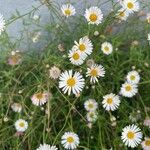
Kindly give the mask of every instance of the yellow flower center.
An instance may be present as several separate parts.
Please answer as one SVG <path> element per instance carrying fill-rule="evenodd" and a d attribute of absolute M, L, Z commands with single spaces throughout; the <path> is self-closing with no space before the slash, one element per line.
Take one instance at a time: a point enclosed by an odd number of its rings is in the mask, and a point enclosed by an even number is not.
<path fill-rule="evenodd" d="M 24 127 L 25 123 L 24 125 L 24 122 L 23 122 L 19 123 L 20 128 L 21 127 Z"/>
<path fill-rule="evenodd" d="M 74 78 L 73 77 L 67 80 L 67 82 L 68 86 L 73 87 L 74 86 L 76 82 Z"/>
<path fill-rule="evenodd" d="M 112 98 L 108 98 L 107 101 L 108 104 L 112 104 L 113 101 Z"/>
<path fill-rule="evenodd" d="M 93 108 L 93 104 L 91 102 L 88 106 L 89 108 Z"/>
<path fill-rule="evenodd" d="M 120 11 L 119 16 L 124 17 L 125 15 L 125 13 L 123 12 L 121 12 Z"/>
<path fill-rule="evenodd" d="M 126 91 L 131 91 L 132 89 L 133 88 L 129 85 L 128 85 L 125 87 Z"/>
<path fill-rule="evenodd" d="M 131 75 L 130 78 L 131 80 L 135 80 L 135 76 L 133 75 Z"/>
<path fill-rule="evenodd" d="M 73 59 L 76 60 L 77 60 L 81 57 L 80 56 L 78 53 L 74 53 L 73 55 Z"/>
<path fill-rule="evenodd" d="M 66 9 L 65 12 L 66 15 L 70 16 L 71 14 L 71 13 L 70 9 Z"/>
<path fill-rule="evenodd" d="M 95 22 L 97 19 L 98 18 L 96 14 L 94 14 L 94 13 L 90 15 L 89 19 L 93 22 Z"/>
<path fill-rule="evenodd" d="M 96 77 L 98 74 L 96 69 L 92 69 L 90 74 L 92 74 L 90 75 Z"/>
<path fill-rule="evenodd" d="M 127 5 L 128 8 L 131 9 L 134 7 L 133 3 L 131 2 L 130 1 Z"/>
<path fill-rule="evenodd" d="M 127 136 L 129 139 L 133 139 L 135 137 L 135 133 L 131 131 L 130 130 L 127 134 Z"/>
<path fill-rule="evenodd" d="M 36 98 L 39 100 L 43 98 L 43 93 L 40 92 L 36 94 Z"/>
<path fill-rule="evenodd" d="M 72 137 L 68 137 L 67 140 L 68 143 L 73 143 L 74 142 L 74 138 Z"/>
<path fill-rule="evenodd" d="M 146 140 L 145 143 L 146 146 L 150 146 L 150 140 Z"/>
<path fill-rule="evenodd" d="M 84 52 L 86 48 L 84 44 L 80 44 L 79 46 L 79 50 L 83 52 L 83 50 Z"/>
<path fill-rule="evenodd" d="M 104 49 L 107 53 L 109 51 L 109 47 L 107 46 L 106 45 Z"/>

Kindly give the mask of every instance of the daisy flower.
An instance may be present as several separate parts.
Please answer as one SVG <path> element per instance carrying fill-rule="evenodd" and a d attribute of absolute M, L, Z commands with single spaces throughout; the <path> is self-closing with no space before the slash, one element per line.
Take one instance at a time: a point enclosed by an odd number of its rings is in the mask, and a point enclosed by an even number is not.
<path fill-rule="evenodd" d="M 73 46 L 73 49 L 79 50 L 81 53 L 81 54 L 86 55 L 90 55 L 91 54 L 93 49 L 93 45 L 90 39 L 86 36 L 81 38 L 80 37 L 79 42 L 75 41 L 74 43 L 76 44 Z"/>
<path fill-rule="evenodd" d="M 112 93 L 108 94 L 104 96 L 103 95 L 103 99 L 102 103 L 104 108 L 108 111 L 112 110 L 110 111 L 112 111 L 116 110 L 119 106 L 120 105 L 120 101 L 119 96 Z"/>
<path fill-rule="evenodd" d="M 49 73 L 49 77 L 53 79 L 58 79 L 61 73 L 60 69 L 58 67 L 54 66 L 50 68 Z"/>
<path fill-rule="evenodd" d="M 20 119 L 15 122 L 15 127 L 18 132 L 23 132 L 28 128 L 28 124 L 27 121 L 23 120 L 24 119 Z"/>
<path fill-rule="evenodd" d="M 112 44 L 108 42 L 104 42 L 103 44 L 102 42 L 101 49 L 102 50 L 104 54 L 108 55 L 112 53 L 113 49 L 113 48 Z"/>
<path fill-rule="evenodd" d="M 94 99 L 90 99 L 86 101 L 85 100 L 84 106 L 87 111 L 96 111 L 97 107 L 98 109 L 98 104 Z"/>
<path fill-rule="evenodd" d="M 49 95 L 47 92 L 37 92 L 39 93 L 35 93 L 31 98 L 32 103 L 37 106 L 39 106 L 43 105 L 48 101 Z"/>
<path fill-rule="evenodd" d="M 147 38 L 147 39 L 150 43 L 150 33 L 148 33 Z"/>
<path fill-rule="evenodd" d="M 95 122 L 97 120 L 98 114 L 96 111 L 89 111 L 86 116 L 88 122 Z"/>
<path fill-rule="evenodd" d="M 74 6 L 70 4 L 64 4 L 63 6 L 62 4 L 61 10 L 64 16 L 68 17 L 71 16 L 75 15 L 76 12 Z"/>
<path fill-rule="evenodd" d="M 129 15 L 129 14 L 125 9 L 121 8 L 120 10 L 119 8 L 117 15 L 116 16 L 118 19 L 126 21 Z"/>
<path fill-rule="evenodd" d="M 76 95 L 79 94 L 81 92 L 85 84 L 83 77 L 79 72 L 75 72 L 74 75 L 72 70 L 68 70 L 70 71 L 66 71 L 61 74 L 59 80 L 60 80 L 59 83 L 59 88 L 61 88 L 65 95 L 68 91 L 68 95 L 72 94 L 70 93 L 72 92 L 74 92 L 72 93 Z"/>
<path fill-rule="evenodd" d="M 4 16 L 0 14 L 0 36 L 1 34 L 5 29 L 5 21 L 3 17 Z"/>
<path fill-rule="evenodd" d="M 87 20 L 89 24 L 96 24 L 97 25 L 101 23 L 103 18 L 103 15 L 101 10 L 99 9 L 101 8 L 95 7 L 90 7 L 88 10 L 87 8 L 84 15 Z"/>
<path fill-rule="evenodd" d="M 147 13 L 146 18 L 148 23 L 150 23 L 150 13 Z"/>
<path fill-rule="evenodd" d="M 12 110 L 15 112 L 19 112 L 19 114 L 22 110 L 22 105 L 19 103 L 13 103 L 11 106 Z"/>
<path fill-rule="evenodd" d="M 122 134 L 121 138 L 124 144 L 129 147 L 134 148 L 138 146 L 139 143 L 140 145 L 142 138 L 142 134 L 141 129 L 137 126 L 133 124 L 133 125 L 126 126 L 124 129 L 123 127 Z"/>
<path fill-rule="evenodd" d="M 139 2 L 136 0 L 123 0 L 121 4 L 124 9 L 129 13 L 137 12 L 138 11 L 140 7 L 139 6 Z"/>
<path fill-rule="evenodd" d="M 143 125 L 149 127 L 150 129 L 150 118 L 146 118 L 144 121 Z"/>
<path fill-rule="evenodd" d="M 72 149 L 70 150 L 76 149 L 79 144 L 79 139 L 78 135 L 73 132 L 65 132 L 61 139 L 61 143 L 65 149 L 70 149 L 68 150 Z"/>
<path fill-rule="evenodd" d="M 140 80 L 140 76 L 138 72 L 134 70 L 135 71 L 132 71 L 128 72 L 126 79 L 127 77 L 127 82 L 135 84 L 138 84 Z"/>
<path fill-rule="evenodd" d="M 82 55 L 80 51 L 75 49 L 73 49 L 69 51 L 69 55 L 68 56 L 70 59 L 71 63 L 75 65 L 79 65 L 83 64 L 84 61 L 86 57 L 86 55 Z"/>
<path fill-rule="evenodd" d="M 150 138 L 148 138 L 146 137 L 144 141 L 141 143 L 143 150 L 150 150 Z"/>
<path fill-rule="evenodd" d="M 55 146 L 51 146 L 48 144 L 43 143 L 45 144 L 40 144 L 39 148 L 35 149 L 38 150 L 57 150 L 59 149 Z"/>
<path fill-rule="evenodd" d="M 123 84 L 122 85 L 120 93 L 122 96 L 129 97 L 130 98 L 137 94 L 138 91 L 137 86 L 138 85 L 134 84 L 131 83 L 126 82 Z"/>
<path fill-rule="evenodd" d="M 16 51 L 12 51 L 9 57 L 8 58 L 8 64 L 12 66 L 18 65 L 22 62 L 22 58 L 21 54 L 17 49 Z"/>
<path fill-rule="evenodd" d="M 92 65 L 89 69 L 88 67 L 87 69 L 86 77 L 91 77 L 90 80 L 91 84 L 92 83 L 98 82 L 98 78 L 100 77 L 104 77 L 105 73 L 105 70 L 103 66 L 101 65 L 96 64 Z"/>

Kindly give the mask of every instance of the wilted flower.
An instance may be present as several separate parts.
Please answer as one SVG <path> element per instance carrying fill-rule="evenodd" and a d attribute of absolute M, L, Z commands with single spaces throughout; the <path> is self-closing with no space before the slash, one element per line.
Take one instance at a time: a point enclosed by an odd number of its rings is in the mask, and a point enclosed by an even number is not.
<path fill-rule="evenodd" d="M 49 77 L 53 79 L 58 79 L 61 73 L 61 71 L 58 67 L 54 66 L 50 68 L 49 73 Z"/>

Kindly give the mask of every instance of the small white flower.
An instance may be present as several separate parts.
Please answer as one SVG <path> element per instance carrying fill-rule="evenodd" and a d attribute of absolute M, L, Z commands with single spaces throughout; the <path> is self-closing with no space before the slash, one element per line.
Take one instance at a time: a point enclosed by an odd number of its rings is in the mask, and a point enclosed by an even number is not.
<path fill-rule="evenodd" d="M 102 103 L 104 108 L 108 111 L 112 111 L 116 110 L 119 106 L 120 105 L 120 101 L 119 96 L 112 93 L 111 93 L 109 94 L 108 94 L 104 96 L 103 95 L 103 99 Z"/>
<path fill-rule="evenodd" d="M 122 9 L 119 9 L 117 14 L 116 15 L 116 16 L 118 19 L 126 21 L 129 15 L 129 14 L 125 9 L 121 8 Z"/>
<path fill-rule="evenodd" d="M 99 34 L 98 30 L 97 32 L 96 30 L 94 33 L 94 36 L 98 36 Z"/>
<path fill-rule="evenodd" d="M 35 149 L 38 150 L 57 150 L 59 149 L 55 146 L 51 146 L 48 144 L 43 143 L 45 144 L 40 144 L 39 148 Z"/>
<path fill-rule="evenodd" d="M 145 140 L 141 143 L 143 150 L 150 150 L 150 138 L 146 137 L 145 136 Z"/>
<path fill-rule="evenodd" d="M 39 106 L 43 105 L 48 101 L 49 95 L 47 92 L 37 92 L 39 93 L 35 93 L 31 98 L 32 103 L 37 106 Z"/>
<path fill-rule="evenodd" d="M 143 125 L 149 127 L 150 129 L 150 118 L 146 118 L 144 121 Z"/>
<path fill-rule="evenodd" d="M 85 83 L 82 75 L 78 72 L 75 72 L 74 75 L 72 70 L 68 70 L 70 71 L 66 71 L 61 74 L 59 80 L 60 80 L 59 83 L 59 88 L 61 88 L 65 95 L 68 91 L 68 96 L 69 94 L 70 96 L 71 92 L 76 95 L 80 93 L 84 87 Z"/>
<path fill-rule="evenodd" d="M 12 110 L 15 112 L 19 112 L 19 114 L 22 110 L 22 105 L 19 103 L 13 103 L 11 106 Z"/>
<path fill-rule="evenodd" d="M 93 49 L 93 45 L 90 39 L 86 36 L 81 38 L 80 37 L 79 42 L 76 41 L 74 42 L 75 44 L 72 49 L 75 49 L 80 51 L 82 53 L 80 54 L 86 55 L 90 55 L 91 54 Z"/>
<path fill-rule="evenodd" d="M 4 16 L 0 14 L 0 36 L 1 34 L 5 29 L 5 21 L 3 17 Z"/>
<path fill-rule="evenodd" d="M 67 149 L 71 150 L 76 149 L 79 144 L 79 139 L 78 135 L 73 132 L 65 132 L 61 139 L 61 143 L 65 149 Z"/>
<path fill-rule="evenodd" d="M 137 86 L 138 85 L 134 84 L 131 83 L 126 82 L 123 84 L 122 85 L 120 93 L 122 96 L 129 97 L 130 98 L 137 94 L 138 91 Z"/>
<path fill-rule="evenodd" d="M 98 114 L 96 111 L 91 111 L 87 112 L 87 113 L 86 117 L 88 122 L 95 122 L 97 120 Z"/>
<path fill-rule="evenodd" d="M 86 61 L 86 65 L 89 67 L 90 67 L 95 64 L 94 60 L 93 59 L 89 59 Z"/>
<path fill-rule="evenodd" d="M 68 56 L 70 59 L 71 63 L 75 65 L 79 65 L 83 64 L 84 61 L 86 57 L 86 55 L 83 55 L 80 51 L 73 48 L 73 49 L 69 51 L 69 55 Z"/>
<path fill-rule="evenodd" d="M 129 13 L 131 13 L 139 11 L 140 8 L 139 3 L 137 0 L 123 0 L 121 4 L 123 8 L 124 9 Z"/>
<path fill-rule="evenodd" d="M 148 36 L 147 40 L 150 42 L 150 33 L 146 36 Z"/>
<path fill-rule="evenodd" d="M 148 23 L 150 23 L 150 13 L 147 13 L 146 18 Z"/>
<path fill-rule="evenodd" d="M 140 76 L 138 72 L 136 71 L 132 71 L 128 72 L 127 76 L 126 79 L 127 77 L 127 82 L 135 84 L 138 84 L 140 80 Z"/>
<path fill-rule="evenodd" d="M 103 18 L 103 15 L 100 9 L 101 8 L 95 7 L 90 7 L 88 10 L 87 8 L 84 15 L 87 20 L 89 24 L 96 24 L 97 25 L 101 23 Z"/>
<path fill-rule="evenodd" d="M 76 12 L 74 6 L 70 4 L 66 4 L 62 5 L 61 9 L 64 16 L 68 17 L 71 16 L 75 15 Z"/>
<path fill-rule="evenodd" d="M 142 133 L 140 128 L 133 124 L 133 125 L 126 126 L 124 129 L 123 127 L 122 134 L 121 138 L 124 144 L 129 147 L 134 148 L 138 146 L 139 143 L 140 145 L 142 138 Z"/>
<path fill-rule="evenodd" d="M 101 49 L 102 50 L 104 54 L 108 55 L 112 53 L 113 49 L 113 48 L 112 44 L 108 42 L 104 42 L 103 44 L 102 42 Z"/>
<path fill-rule="evenodd" d="M 28 124 L 27 121 L 23 120 L 24 119 L 20 119 L 15 122 L 15 127 L 18 132 L 23 132 L 28 128 Z"/>
<path fill-rule="evenodd" d="M 49 77 L 53 79 L 58 79 L 61 73 L 60 69 L 58 67 L 54 66 L 50 68 L 49 73 Z"/>
<path fill-rule="evenodd" d="M 34 15 L 33 17 L 33 21 L 34 19 L 35 21 L 39 20 L 40 16 L 38 15 Z"/>
<path fill-rule="evenodd" d="M 85 100 L 84 106 L 87 111 L 96 111 L 97 107 L 98 109 L 98 104 L 94 99 L 90 99 L 86 101 Z"/>
<path fill-rule="evenodd" d="M 103 66 L 101 65 L 96 64 L 92 65 L 89 69 L 88 67 L 87 69 L 86 77 L 91 77 L 90 80 L 91 84 L 92 83 L 98 82 L 98 78 L 100 77 L 104 77 L 105 73 L 105 70 Z"/>

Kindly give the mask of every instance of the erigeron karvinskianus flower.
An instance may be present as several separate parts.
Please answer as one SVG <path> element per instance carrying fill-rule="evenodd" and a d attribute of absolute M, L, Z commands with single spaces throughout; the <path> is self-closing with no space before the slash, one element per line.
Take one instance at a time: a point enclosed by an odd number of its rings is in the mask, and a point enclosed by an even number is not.
<path fill-rule="evenodd" d="M 99 25 L 101 22 L 102 24 L 103 16 L 101 9 L 97 7 L 90 7 L 88 10 L 87 8 L 84 15 L 89 24 L 94 24 Z"/>
<path fill-rule="evenodd" d="M 148 117 L 146 118 L 145 119 L 143 125 L 149 127 L 150 129 L 150 118 Z"/>
<path fill-rule="evenodd" d="M 108 94 L 104 96 L 103 95 L 103 99 L 102 103 L 104 108 L 108 111 L 112 111 L 116 110 L 119 106 L 120 105 L 120 101 L 119 96 L 112 93 L 111 93 L 109 94 Z"/>
<path fill-rule="evenodd" d="M 75 15 L 76 11 L 73 5 L 69 4 L 65 4 L 61 6 L 61 10 L 64 16 L 69 17 Z"/>
<path fill-rule="evenodd" d="M 5 29 L 5 23 L 6 25 L 3 15 L 0 14 L 0 36 L 1 34 Z"/>
<path fill-rule="evenodd" d="M 14 112 L 19 112 L 19 114 L 22 110 L 22 105 L 19 103 L 14 103 L 10 105 L 12 106 L 11 107 Z"/>
<path fill-rule="evenodd" d="M 70 96 L 71 92 L 76 95 L 80 93 L 84 87 L 85 83 L 83 76 L 78 72 L 73 73 L 73 71 L 71 70 L 67 71 L 66 71 L 62 73 L 61 74 L 59 78 L 60 82 L 59 80 L 59 88 L 63 90 L 62 91 L 64 92 L 65 95 L 68 91 L 68 96 L 69 94 Z"/>
<path fill-rule="evenodd" d="M 22 61 L 22 57 L 20 51 L 16 50 L 17 51 L 12 51 L 8 58 L 8 64 L 12 66 L 19 65 Z"/>
<path fill-rule="evenodd" d="M 86 117 L 88 122 L 94 123 L 97 119 L 98 115 L 97 111 L 89 111 L 88 113 L 87 111 Z"/>
<path fill-rule="evenodd" d="M 141 143 L 143 150 L 150 150 L 150 138 L 146 137 L 145 137 L 144 141 Z"/>
<path fill-rule="evenodd" d="M 76 41 L 74 42 L 75 44 L 72 49 L 75 49 L 80 51 L 82 55 L 86 55 L 86 56 L 91 54 L 93 50 L 93 45 L 90 39 L 86 36 L 81 38 L 80 37 L 79 42 Z"/>
<path fill-rule="evenodd" d="M 32 103 L 37 106 L 41 106 L 45 104 L 48 100 L 50 95 L 48 92 L 38 92 L 34 94 L 33 95 L 31 98 Z"/>
<path fill-rule="evenodd" d="M 121 138 L 124 144 L 129 147 L 134 148 L 138 146 L 141 142 L 142 138 L 142 134 L 141 129 L 137 126 L 133 124 L 134 125 L 125 126 L 127 127 L 123 128 Z"/>
<path fill-rule="evenodd" d="M 83 54 L 78 50 L 77 50 L 74 48 L 73 47 L 71 51 L 70 49 L 68 56 L 71 63 L 78 66 L 78 65 L 82 65 L 83 64 L 86 57 L 87 56 Z"/>
<path fill-rule="evenodd" d="M 132 71 L 128 72 L 127 77 L 126 75 L 127 81 L 127 82 L 135 84 L 138 84 L 140 80 L 140 76 L 138 72 L 134 70 L 135 71 Z"/>
<path fill-rule="evenodd" d="M 40 146 L 35 150 L 57 150 L 59 149 L 55 146 L 52 146 L 48 144 L 47 144 L 43 143 L 45 144 L 40 144 Z"/>
<path fill-rule="evenodd" d="M 140 7 L 139 2 L 136 0 L 123 0 L 121 4 L 123 8 L 124 9 L 129 13 L 133 13 L 139 11 Z"/>
<path fill-rule="evenodd" d="M 150 24 L 150 13 L 147 13 L 146 18 L 148 23 Z"/>
<path fill-rule="evenodd" d="M 90 99 L 86 101 L 85 100 L 84 106 L 87 111 L 96 111 L 97 107 L 98 109 L 98 104 L 94 99 Z"/>
<path fill-rule="evenodd" d="M 121 8 L 122 9 L 119 9 L 116 15 L 116 19 L 117 18 L 121 20 L 126 21 L 129 15 L 129 14 L 125 9 Z"/>
<path fill-rule="evenodd" d="M 104 54 L 108 55 L 112 53 L 113 52 L 113 48 L 112 44 L 108 42 L 104 42 L 103 44 L 102 42 L 101 49 L 102 50 Z"/>
<path fill-rule="evenodd" d="M 61 143 L 65 149 L 73 150 L 77 148 L 79 144 L 80 143 L 79 138 L 77 134 L 73 132 L 65 132 L 61 139 Z"/>
<path fill-rule="evenodd" d="M 24 119 L 20 119 L 15 122 L 15 127 L 18 132 L 23 132 L 28 128 L 28 124 L 27 121 L 23 120 Z"/>
<path fill-rule="evenodd" d="M 49 71 L 49 77 L 52 79 L 58 79 L 61 73 L 61 71 L 58 67 L 54 66 L 50 68 Z"/>
<path fill-rule="evenodd" d="M 98 78 L 103 77 L 104 77 L 105 73 L 105 70 L 103 66 L 101 65 L 96 64 L 92 65 L 89 69 L 88 67 L 87 70 L 86 76 L 89 77 L 90 77 L 90 82 L 93 83 L 98 82 Z"/>
<path fill-rule="evenodd" d="M 138 93 L 138 89 L 136 84 L 133 84 L 131 83 L 126 82 L 123 84 L 122 85 L 120 92 L 121 95 L 126 97 L 130 98 L 134 96 Z"/>

